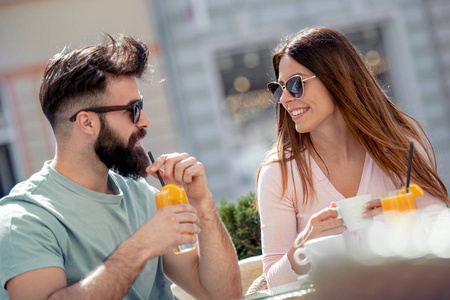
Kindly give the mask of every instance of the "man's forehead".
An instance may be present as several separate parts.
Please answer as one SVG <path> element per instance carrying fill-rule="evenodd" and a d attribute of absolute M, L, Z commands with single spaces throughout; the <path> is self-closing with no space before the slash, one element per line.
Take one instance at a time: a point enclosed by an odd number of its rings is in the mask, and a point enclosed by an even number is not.
<path fill-rule="evenodd" d="M 137 81 L 135 77 L 122 75 L 123 76 L 115 76 L 109 80 L 108 79 L 107 86 L 105 92 L 105 99 L 108 103 L 113 102 L 117 104 L 120 102 L 120 105 L 128 104 L 130 102 L 141 99 L 141 95 L 138 89 Z"/>

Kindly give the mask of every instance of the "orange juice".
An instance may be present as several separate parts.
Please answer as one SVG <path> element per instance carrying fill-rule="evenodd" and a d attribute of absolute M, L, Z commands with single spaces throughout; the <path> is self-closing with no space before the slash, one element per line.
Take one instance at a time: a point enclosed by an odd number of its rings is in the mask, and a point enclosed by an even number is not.
<path fill-rule="evenodd" d="M 168 184 L 163 186 L 159 193 L 155 193 L 155 198 L 157 209 L 161 209 L 163 207 L 172 205 L 183 204 L 189 204 L 186 194 L 183 188 L 173 184 Z M 195 249 L 197 244 L 186 244 L 180 245 L 172 250 L 177 254 L 184 253 Z"/>
<path fill-rule="evenodd" d="M 400 211 L 400 212 L 412 210 L 417 208 L 413 194 L 410 191 L 410 193 L 399 195 L 397 195 L 387 198 L 381 200 L 382 204 L 382 208 L 384 212 L 389 211 Z"/>
<path fill-rule="evenodd" d="M 404 214 L 409 212 L 411 216 L 411 213 L 417 212 L 417 205 L 414 199 L 424 194 L 423 190 L 416 184 L 411 184 L 409 188 L 409 192 L 406 194 L 406 187 L 404 187 L 400 190 L 388 193 L 381 196 L 381 203 L 383 212 L 385 216 L 387 222 L 392 222 L 400 218 Z"/>

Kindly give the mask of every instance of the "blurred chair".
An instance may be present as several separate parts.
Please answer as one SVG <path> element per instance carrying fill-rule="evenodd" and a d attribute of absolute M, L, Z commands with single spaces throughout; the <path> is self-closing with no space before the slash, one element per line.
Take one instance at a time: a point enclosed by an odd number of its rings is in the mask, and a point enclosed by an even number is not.
<path fill-rule="evenodd" d="M 175 298 L 175 299 L 184 300 L 196 300 L 195 298 L 190 295 L 178 286 L 174 284 L 173 283 L 170 287 Z"/>
<path fill-rule="evenodd" d="M 262 255 L 255 256 L 249 257 L 239 261 L 239 265 L 240 269 L 242 284 L 243 291 L 245 296 L 251 296 L 260 291 L 267 289 L 267 286 L 265 276 L 263 273 Z"/>
<path fill-rule="evenodd" d="M 244 292 L 245 297 L 249 296 L 250 297 L 255 295 L 261 290 L 267 289 L 266 281 L 263 273 L 262 260 L 262 254 L 257 256 L 253 256 L 239 261 L 239 265 L 241 276 L 242 288 Z M 195 298 L 191 296 L 179 287 L 172 283 L 171 289 L 175 297 L 180 300 L 195 300 Z"/>

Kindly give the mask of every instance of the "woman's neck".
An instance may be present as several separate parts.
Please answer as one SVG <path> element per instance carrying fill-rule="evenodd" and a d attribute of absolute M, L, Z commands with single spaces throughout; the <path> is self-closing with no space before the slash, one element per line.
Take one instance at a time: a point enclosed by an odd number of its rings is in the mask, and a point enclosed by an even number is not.
<path fill-rule="evenodd" d="M 314 157 L 319 155 L 321 159 L 345 162 L 365 155 L 365 149 L 357 140 L 350 131 L 346 125 L 345 127 L 330 131 L 329 133 L 311 133 L 311 144 L 310 154 Z"/>

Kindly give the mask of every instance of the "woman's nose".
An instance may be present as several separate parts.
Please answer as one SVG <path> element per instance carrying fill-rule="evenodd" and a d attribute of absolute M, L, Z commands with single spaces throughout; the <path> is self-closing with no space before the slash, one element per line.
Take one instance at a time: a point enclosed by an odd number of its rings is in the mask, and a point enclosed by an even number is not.
<path fill-rule="evenodd" d="M 280 97 L 280 103 L 284 105 L 288 103 L 289 102 L 294 101 L 294 97 L 284 88 L 282 89 L 282 93 Z"/>

